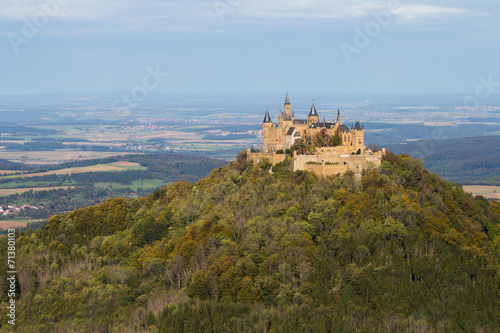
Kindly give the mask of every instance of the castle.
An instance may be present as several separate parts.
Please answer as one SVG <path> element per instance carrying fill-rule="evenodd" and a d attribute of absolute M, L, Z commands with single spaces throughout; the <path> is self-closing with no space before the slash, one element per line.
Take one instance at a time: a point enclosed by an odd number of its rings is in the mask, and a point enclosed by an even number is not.
<path fill-rule="evenodd" d="M 292 154 L 291 165 L 293 171 L 302 170 L 311 171 L 319 175 L 323 176 L 351 171 L 359 175 L 364 168 L 381 165 L 381 157 L 385 154 L 385 148 L 376 152 L 366 148 L 364 144 L 364 126 L 357 122 L 349 128 L 341 122 L 339 109 L 336 122 L 320 122 L 316 108 L 313 102 L 307 119 L 296 119 L 291 110 L 291 105 L 288 93 L 287 93 L 283 111 L 278 117 L 278 124 L 273 123 L 268 109 L 262 123 L 263 141 L 262 152 L 252 152 L 247 148 L 247 155 L 255 164 L 266 158 L 274 165 L 285 160 L 288 154 Z"/>

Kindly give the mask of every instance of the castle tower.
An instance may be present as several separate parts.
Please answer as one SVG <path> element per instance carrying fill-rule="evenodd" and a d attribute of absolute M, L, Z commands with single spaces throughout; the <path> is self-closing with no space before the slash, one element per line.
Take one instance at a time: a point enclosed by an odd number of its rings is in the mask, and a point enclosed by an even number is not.
<path fill-rule="evenodd" d="M 310 112 L 308 116 L 308 125 L 319 122 L 319 116 L 317 112 L 314 103 L 314 99 L 311 107 Z"/>
<path fill-rule="evenodd" d="M 267 124 L 271 124 L 272 126 L 272 122 L 268 109 L 266 109 L 266 112 L 265 117 L 263 121 L 263 127 L 266 123 L 267 126 Z"/>
<path fill-rule="evenodd" d="M 268 109 L 266 111 L 265 117 L 262 123 L 263 143 L 263 152 L 265 153 L 269 152 L 269 149 L 272 145 L 274 141 L 273 125 L 274 125 L 271 119 Z"/>
<path fill-rule="evenodd" d="M 338 109 L 337 122 L 339 126 L 341 124 L 340 115 L 340 109 Z"/>
<path fill-rule="evenodd" d="M 284 105 L 284 108 L 285 114 L 291 114 L 291 105 L 288 92 L 287 91 L 286 98 Z"/>
<path fill-rule="evenodd" d="M 364 124 L 362 127 L 358 120 L 352 129 L 351 129 L 353 140 L 353 145 L 355 150 L 357 151 L 359 149 L 362 153 L 365 149 L 364 142 Z"/>

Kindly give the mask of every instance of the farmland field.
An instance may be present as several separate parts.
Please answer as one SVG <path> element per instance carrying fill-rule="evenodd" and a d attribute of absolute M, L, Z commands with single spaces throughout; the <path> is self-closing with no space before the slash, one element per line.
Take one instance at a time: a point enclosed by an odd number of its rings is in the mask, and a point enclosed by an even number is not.
<path fill-rule="evenodd" d="M 5 230 L 13 228 L 25 227 L 34 222 L 38 222 L 41 220 L 0 220 L 0 229 L 1 229 Z"/>
<path fill-rule="evenodd" d="M 0 221 L 0 229 L 6 230 L 8 229 L 22 227 L 26 227 L 28 223 L 24 221 L 23 222 L 17 221 Z"/>
<path fill-rule="evenodd" d="M 17 173 L 20 171 L 10 170 L 0 170 L 0 175 L 5 175 Z"/>
<path fill-rule="evenodd" d="M 38 177 L 56 174 L 57 175 L 67 175 L 80 173 L 95 172 L 112 172 L 130 170 L 144 170 L 148 168 L 142 167 L 139 163 L 125 162 L 120 161 L 108 164 L 99 164 L 91 166 L 70 168 L 45 172 L 37 173 L 31 173 L 19 175 L 8 176 L 0 177 L 1 178 L 21 178 Z"/>
<path fill-rule="evenodd" d="M 9 189 L 4 188 L 0 188 L 0 196 L 7 196 L 15 194 L 23 193 L 31 191 L 37 192 L 41 191 L 45 191 L 59 189 L 70 189 L 75 187 L 73 186 L 56 186 L 54 187 L 44 187 L 24 188 L 7 188 Z"/>
<path fill-rule="evenodd" d="M 481 195 L 486 198 L 489 199 L 496 199 L 500 200 L 500 186 L 490 186 L 470 185 L 464 185 L 463 187 L 464 191 L 465 191 L 474 195 Z"/>
<path fill-rule="evenodd" d="M 0 152 L 0 158 L 19 163 L 24 163 L 37 165 L 50 164 L 58 164 L 67 160 L 74 160 L 95 159 L 123 155 L 131 153 L 115 152 L 76 151 L 72 150 L 61 150 L 57 151 L 4 151 Z"/>

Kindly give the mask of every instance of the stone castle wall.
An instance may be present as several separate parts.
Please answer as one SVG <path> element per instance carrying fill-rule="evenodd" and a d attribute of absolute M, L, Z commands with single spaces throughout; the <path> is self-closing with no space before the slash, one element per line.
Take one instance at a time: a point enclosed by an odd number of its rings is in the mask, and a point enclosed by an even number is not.
<path fill-rule="evenodd" d="M 247 152 L 247 158 L 253 162 L 255 165 L 264 159 L 266 159 L 274 165 L 284 161 L 288 155 L 284 154 L 277 154 L 272 152 L 264 153 L 261 152 L 257 153 L 252 153 L 248 147 Z"/>
<path fill-rule="evenodd" d="M 330 153 L 310 155 L 299 155 L 295 153 L 292 157 L 291 164 L 292 171 L 304 170 L 313 172 L 320 176 L 326 176 L 351 171 L 359 175 L 365 168 L 377 167 L 381 165 L 382 156 L 385 155 L 385 148 L 373 154 L 367 150 L 364 151 L 360 154 L 343 154 L 331 153 L 335 150 L 330 150 Z M 247 148 L 247 158 L 257 164 L 265 158 L 274 165 L 284 161 L 288 155 L 284 154 L 276 154 L 272 152 L 266 153 L 253 153 Z"/>

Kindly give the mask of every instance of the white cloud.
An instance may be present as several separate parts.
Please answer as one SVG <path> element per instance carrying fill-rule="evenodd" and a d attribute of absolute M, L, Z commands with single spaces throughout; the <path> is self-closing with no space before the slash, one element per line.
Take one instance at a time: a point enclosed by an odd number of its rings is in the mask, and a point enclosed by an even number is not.
<path fill-rule="evenodd" d="M 72 20 L 83 20 L 122 19 L 146 17 L 155 17 L 161 14 L 170 17 L 188 16 L 192 15 L 196 16 L 200 14 L 200 9 L 208 4 L 200 4 L 195 1 L 170 1 L 148 0 L 144 1 L 128 0 L 104 0 L 102 1 L 94 0 L 4 0 L 6 3 L 0 14 L 0 18 L 6 19 L 7 18 L 19 19 L 25 17 L 30 17 L 34 14 L 43 10 L 42 7 L 48 5 L 60 8 L 54 16 Z"/>
<path fill-rule="evenodd" d="M 411 21 L 426 18 L 438 16 L 446 16 L 464 14 L 468 13 L 469 11 L 465 9 L 459 8 L 436 6 L 426 5 L 406 5 L 400 7 L 393 11 L 394 14 L 399 15 L 404 19 Z"/>
<path fill-rule="evenodd" d="M 332 19 L 343 18 L 362 17 L 368 15 L 370 11 L 378 8 L 382 8 L 383 4 L 375 2 L 355 2 L 347 0 L 336 0 L 332 1 L 316 0 L 293 0 L 289 1 L 279 0 L 271 2 L 263 0 L 242 0 L 242 4 L 238 11 L 241 15 L 273 19 L 288 18 L 293 19 L 297 18 L 316 19 Z"/>
<path fill-rule="evenodd" d="M 271 2 L 264 0 L 242 0 L 242 4 L 238 11 L 242 16 L 251 16 L 272 19 L 280 19 L 284 18 L 295 19 L 349 19 L 369 16 L 373 11 L 390 8 L 390 2 L 397 3 L 396 1 L 377 1 L 343 0 L 330 1 L 322 0 L 311 0 L 307 1 L 303 0 L 276 0 Z M 467 9 L 432 5 L 414 4 L 410 5 L 402 4 L 392 11 L 395 14 L 400 15 L 400 18 L 407 20 L 413 20 L 431 17 L 431 16 L 438 17 L 469 13 Z M 404 2 L 403 0 L 398 3 Z"/>
<path fill-rule="evenodd" d="M 235 18 L 225 23 L 226 28 L 229 24 L 250 25 L 256 24 L 253 19 L 268 20 L 274 24 L 281 24 L 280 20 L 297 20 L 297 23 L 315 24 L 315 20 L 327 19 L 338 20 L 367 17 L 374 11 L 386 8 L 391 0 L 377 1 L 349 0 L 187 0 L 145 0 L 140 2 L 136 0 L 5 0 L 4 8 L 0 13 L 0 19 L 11 19 L 19 20 L 25 17 L 29 19 L 42 10 L 42 5 L 60 6 L 52 17 L 77 22 L 79 32 L 132 30 L 139 31 L 145 30 L 161 32 L 179 32 L 220 28 L 221 11 L 217 12 L 217 3 L 223 11 L 223 16 Z M 445 16 L 467 14 L 468 10 L 460 8 L 426 4 L 411 0 L 400 0 L 403 5 L 393 12 L 402 20 L 414 23 L 427 18 L 440 18 Z"/>
<path fill-rule="evenodd" d="M 195 30 L 204 18 L 208 17 L 213 21 L 213 13 L 207 9 L 209 4 L 199 4 L 192 0 L 188 0 L 184 2 L 172 1 L 149 0 L 142 2 L 135 0 L 40 0 L 3 0 L 7 2 L 4 10 L 0 11 L 0 20 L 7 21 L 34 21 L 33 17 L 47 12 L 47 5 L 50 9 L 49 19 L 66 23 L 56 28 L 57 30 L 50 33 L 63 34 L 75 33 L 80 34 L 109 33 L 118 33 L 128 31 L 168 32 L 183 32 Z"/>

